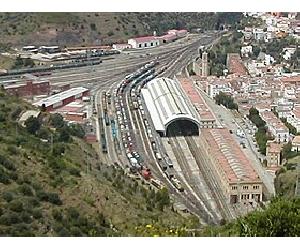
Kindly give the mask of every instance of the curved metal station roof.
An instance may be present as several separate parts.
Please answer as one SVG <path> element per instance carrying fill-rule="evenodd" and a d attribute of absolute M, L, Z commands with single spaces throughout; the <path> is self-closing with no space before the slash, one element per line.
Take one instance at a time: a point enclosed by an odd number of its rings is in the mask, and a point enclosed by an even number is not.
<path fill-rule="evenodd" d="M 144 88 L 141 91 L 143 97 L 148 111 L 150 114 L 156 130 L 165 133 L 169 124 L 176 120 L 189 120 L 199 125 L 199 121 L 196 113 L 190 102 L 184 93 L 177 81 L 167 78 L 156 78 L 146 84 Z"/>

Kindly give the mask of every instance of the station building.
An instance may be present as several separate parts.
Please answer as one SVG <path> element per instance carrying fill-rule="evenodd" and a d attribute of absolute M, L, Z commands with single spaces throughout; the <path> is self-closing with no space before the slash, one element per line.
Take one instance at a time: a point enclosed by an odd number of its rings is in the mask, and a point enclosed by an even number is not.
<path fill-rule="evenodd" d="M 162 136 L 176 136 L 180 135 L 184 136 L 191 135 L 199 135 L 199 128 L 200 124 L 197 113 L 194 109 L 177 82 L 168 78 L 156 78 L 146 84 L 144 88 L 141 91 L 144 102 L 153 122 L 156 131 Z"/>
<path fill-rule="evenodd" d="M 128 44 L 131 45 L 132 48 L 139 49 L 154 47 L 159 46 L 160 44 L 159 38 L 154 36 L 145 36 L 147 37 L 142 37 L 132 38 L 128 40 Z"/>
<path fill-rule="evenodd" d="M 90 92 L 89 90 L 83 87 L 79 87 L 75 88 L 72 88 L 66 91 L 50 96 L 39 101 L 33 104 L 34 106 L 39 107 L 44 107 L 48 111 L 52 111 L 58 108 L 66 105 L 78 99 L 82 99 L 84 96 L 88 96 Z"/>

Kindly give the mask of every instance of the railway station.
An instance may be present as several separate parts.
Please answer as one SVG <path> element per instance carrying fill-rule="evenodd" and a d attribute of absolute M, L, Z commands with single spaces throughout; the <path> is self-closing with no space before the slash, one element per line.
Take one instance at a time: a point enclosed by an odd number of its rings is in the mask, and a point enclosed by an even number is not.
<path fill-rule="evenodd" d="M 141 91 L 146 107 L 150 115 L 156 131 L 162 136 L 166 136 L 170 137 L 175 136 L 184 136 L 199 135 L 199 129 L 200 123 L 196 112 L 189 101 L 185 96 L 182 90 L 176 82 L 168 78 L 156 78 L 146 84 Z"/>

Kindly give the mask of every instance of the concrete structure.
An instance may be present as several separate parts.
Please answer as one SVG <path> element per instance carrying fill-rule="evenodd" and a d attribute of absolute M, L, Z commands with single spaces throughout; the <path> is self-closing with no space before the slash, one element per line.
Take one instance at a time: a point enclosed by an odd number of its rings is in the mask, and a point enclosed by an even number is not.
<path fill-rule="evenodd" d="M 160 39 L 154 36 L 148 36 L 144 37 L 132 38 L 128 40 L 128 44 L 132 46 L 132 48 L 136 48 L 141 49 L 146 48 L 159 46 L 160 45 L 159 40 Z"/>
<path fill-rule="evenodd" d="M 280 166 L 281 162 L 281 154 L 282 144 L 280 144 L 272 142 L 268 142 L 267 144 L 266 153 L 267 166 L 268 168 L 272 168 L 274 167 L 276 168 Z"/>
<path fill-rule="evenodd" d="M 89 90 L 85 88 L 81 87 L 77 87 L 79 88 L 73 88 L 63 92 L 50 96 L 35 103 L 32 105 L 39 107 L 45 107 L 47 111 L 52 111 L 58 108 L 66 105 L 76 100 L 76 99 L 80 99 L 84 96 L 88 96 L 89 94 Z"/>
<path fill-rule="evenodd" d="M 282 123 L 280 119 L 276 117 L 274 113 L 271 111 L 264 111 L 259 113 L 262 119 L 266 122 L 266 127 L 267 125 L 268 130 L 272 135 L 277 143 L 285 143 L 289 141 L 290 139 L 289 131 L 287 127 Z"/>
<path fill-rule="evenodd" d="M 199 134 L 199 126 L 200 124 L 196 112 L 191 105 L 184 94 L 178 83 L 168 78 L 157 78 L 147 83 L 141 91 L 144 100 L 148 111 L 149 112 L 155 128 L 158 133 L 163 136 L 171 136 L 176 134 L 183 135 L 195 134 Z"/>
<path fill-rule="evenodd" d="M 239 202 L 246 203 L 250 203 L 262 201 L 262 196 L 263 184 L 250 160 L 246 156 L 239 145 L 232 137 L 228 130 L 229 129 L 201 129 L 201 135 L 203 139 L 203 147 L 210 159 L 222 184 L 224 192 L 229 202 L 233 204 Z"/>
<path fill-rule="evenodd" d="M 300 136 L 295 136 L 293 140 L 292 141 L 292 151 L 299 152 L 300 152 Z"/>
<path fill-rule="evenodd" d="M 17 84 L 13 84 L 5 85 L 4 88 L 5 91 L 10 94 L 22 97 L 26 97 L 38 95 L 46 95 L 50 94 L 50 83 L 48 80 L 44 79 L 40 79 L 40 78 L 30 74 L 26 74 L 25 76 L 24 74 L 24 83 Z"/>
<path fill-rule="evenodd" d="M 29 111 L 25 111 L 21 116 L 19 120 L 19 124 L 20 122 L 21 126 L 25 126 L 24 124 L 27 119 L 31 117 L 38 118 L 39 114 L 40 116 L 40 111 L 34 110 L 27 110 Z"/>

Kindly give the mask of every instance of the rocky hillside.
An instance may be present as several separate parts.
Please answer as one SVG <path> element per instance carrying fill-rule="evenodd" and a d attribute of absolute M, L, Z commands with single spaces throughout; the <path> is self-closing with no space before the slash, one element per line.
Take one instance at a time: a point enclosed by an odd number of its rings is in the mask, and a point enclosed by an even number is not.
<path fill-rule="evenodd" d="M 240 21 L 241 13 L 145 13 L 141 12 L 137 13 L 113 13 L 105 12 L 103 13 L 0 13 L 0 25 L 1 41 L 0 48 L 5 49 L 6 45 L 49 44 L 69 45 L 88 44 L 103 44 L 126 41 L 127 37 L 146 35 L 152 34 L 154 30 L 159 34 L 169 29 L 176 28 L 185 28 L 190 30 L 195 28 L 210 29 L 219 28 L 220 24 L 228 23 L 233 25 Z"/>

